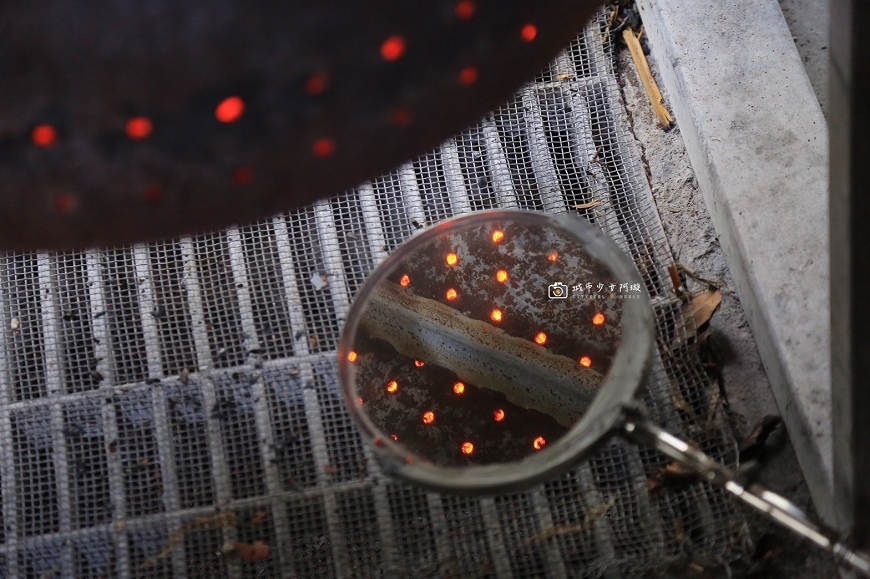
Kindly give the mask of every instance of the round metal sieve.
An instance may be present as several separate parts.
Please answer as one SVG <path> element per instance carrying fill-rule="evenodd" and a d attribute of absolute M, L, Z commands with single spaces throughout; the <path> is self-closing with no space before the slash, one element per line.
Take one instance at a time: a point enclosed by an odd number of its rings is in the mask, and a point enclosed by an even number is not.
<path fill-rule="evenodd" d="M 382 263 L 359 292 L 346 323 L 339 353 L 342 385 L 349 410 L 386 473 L 430 489 L 469 495 L 517 492 L 562 474 L 585 459 L 614 433 L 658 449 L 772 518 L 863 572 L 870 572 L 870 558 L 843 545 L 836 530 L 814 525 L 790 502 L 761 488 L 742 486 L 727 468 L 651 423 L 636 398 L 649 368 L 653 345 L 653 310 L 639 273 L 619 248 L 588 223 L 576 217 L 498 210 L 453 218 L 412 238 Z"/>

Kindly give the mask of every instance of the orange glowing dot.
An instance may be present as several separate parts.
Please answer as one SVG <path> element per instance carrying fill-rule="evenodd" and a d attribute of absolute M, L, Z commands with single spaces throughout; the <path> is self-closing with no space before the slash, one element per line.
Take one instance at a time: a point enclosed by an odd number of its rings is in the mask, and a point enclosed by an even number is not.
<path fill-rule="evenodd" d="M 458 258 L 457 254 L 453 253 L 449 253 L 446 257 L 446 263 L 450 266 L 454 266 L 458 262 Z"/>
<path fill-rule="evenodd" d="M 470 442 L 464 442 L 461 447 L 461 450 L 463 454 L 469 455 L 473 453 L 474 449 L 474 445 Z"/>
<path fill-rule="evenodd" d="M 558 257 L 558 254 L 555 252 L 548 254 L 548 260 L 552 262 L 553 262 L 557 261 Z"/>
<path fill-rule="evenodd" d="M 455 10 L 456 17 L 461 20 L 466 20 L 470 19 L 474 16 L 476 8 L 474 2 L 469 0 L 464 0 L 457 3 Z"/>
<path fill-rule="evenodd" d="M 453 389 L 454 393 L 458 395 L 462 395 L 463 394 L 465 390 L 465 386 L 463 382 L 457 382 L 456 384 L 455 382 Z"/>
<path fill-rule="evenodd" d="M 406 47 L 405 39 L 399 35 L 395 35 L 388 38 L 381 46 L 381 56 L 388 61 L 395 61 L 402 57 L 405 51 Z"/>
<path fill-rule="evenodd" d="M 502 312 L 498 309 L 493 309 L 490 315 L 490 319 L 494 322 L 501 322 L 503 318 L 503 316 Z"/>
<path fill-rule="evenodd" d="M 415 360 L 415 366 L 419 368 L 425 366 L 425 364 L 424 362 L 419 360 Z"/>
<path fill-rule="evenodd" d="M 430 411 L 426 411 L 423 415 L 422 419 L 425 424 L 430 424 L 434 421 L 435 417 L 434 412 Z"/>
<path fill-rule="evenodd" d="M 498 243 L 503 240 L 504 236 L 503 232 L 499 230 L 495 230 L 492 235 L 492 239 L 494 243 Z"/>
<path fill-rule="evenodd" d="M 69 193 L 61 193 L 54 197 L 54 206 L 56 211 L 63 214 L 69 214 L 76 208 L 77 200 L 75 196 Z"/>
<path fill-rule="evenodd" d="M 478 71 L 476 67 L 472 66 L 468 66 L 461 71 L 459 76 L 459 80 L 462 85 L 468 86 L 474 84 L 478 79 Z"/>
<path fill-rule="evenodd" d="M 404 107 L 400 107 L 393 110 L 391 117 L 391 122 L 396 126 L 401 128 L 405 127 L 410 124 L 412 118 L 412 114 L 410 110 Z"/>
<path fill-rule="evenodd" d="M 317 96 L 321 94 L 325 91 L 327 84 L 326 76 L 321 74 L 315 74 L 306 81 L 304 88 L 305 92 L 311 96 Z"/>
<path fill-rule="evenodd" d="M 353 363 L 354 362 L 357 360 L 357 354 L 355 351 L 351 351 L 348 355 L 348 361 Z"/>
<path fill-rule="evenodd" d="M 590 359 L 588 356 L 584 356 L 580 358 L 579 362 L 581 366 L 587 367 L 587 368 L 591 366 L 592 362 L 591 357 Z"/>
<path fill-rule="evenodd" d="M 505 413 L 503 409 L 498 409 L 493 412 L 494 421 L 499 422 L 505 419 Z"/>
<path fill-rule="evenodd" d="M 245 166 L 240 166 L 233 173 L 232 180 L 235 185 L 240 186 L 244 186 L 253 182 L 255 176 L 252 168 Z"/>
<path fill-rule="evenodd" d="M 363 400 L 360 396 L 360 398 L 358 398 L 358 405 L 363 405 Z"/>
<path fill-rule="evenodd" d="M 394 441 L 398 441 L 398 436 L 395 434 L 391 434 L 390 436 Z"/>
<path fill-rule="evenodd" d="M 547 342 L 547 336 L 544 332 L 540 332 L 535 336 L 534 341 L 539 345 L 543 345 Z"/>
<path fill-rule="evenodd" d="M 533 446 L 535 450 L 541 450 L 542 447 L 546 444 L 546 440 L 544 438 L 539 436 L 533 442 Z"/>
<path fill-rule="evenodd" d="M 496 278 L 498 282 L 503 283 L 507 281 L 508 277 L 508 272 L 505 270 L 499 270 L 496 275 Z"/>
<path fill-rule="evenodd" d="M 398 384 L 397 381 L 390 381 L 387 386 L 386 389 L 388 393 L 393 393 L 397 392 L 398 388 Z"/>
<path fill-rule="evenodd" d="M 454 301 L 458 296 L 456 290 L 451 288 L 446 293 L 446 297 L 448 301 Z"/>
<path fill-rule="evenodd" d="M 215 115 L 218 121 L 225 123 L 232 123 L 238 120 L 242 115 L 245 109 L 244 101 L 239 96 L 231 96 L 222 101 L 215 109 Z"/>
<path fill-rule="evenodd" d="M 533 24 L 527 24 L 521 28 L 521 36 L 522 40 L 526 42 L 530 42 L 534 41 L 537 36 L 538 31 L 536 26 Z"/>
<path fill-rule="evenodd" d="M 332 156 L 336 149 L 336 144 L 334 140 L 329 138 L 321 138 L 315 142 L 312 148 L 313 154 L 320 159 L 324 159 Z"/>
<path fill-rule="evenodd" d="M 603 325 L 605 322 L 605 316 L 601 313 L 596 313 L 593 318 L 592 321 L 594 325 Z"/>
<path fill-rule="evenodd" d="M 146 117 L 137 117 L 129 119 L 126 125 L 126 133 L 128 137 L 135 140 L 139 140 L 147 138 L 151 133 L 153 129 L 153 124 L 151 120 Z"/>
<path fill-rule="evenodd" d="M 39 125 L 32 130 L 32 140 L 34 144 L 40 147 L 49 147 L 55 144 L 58 136 L 56 131 L 51 125 Z"/>
<path fill-rule="evenodd" d="M 409 276 L 406 274 L 401 277 L 400 282 L 401 287 L 405 287 L 409 286 L 411 281 Z"/>
<path fill-rule="evenodd" d="M 146 186 L 143 193 L 144 199 L 146 203 L 151 204 L 157 203 L 162 200 L 163 193 L 161 187 L 155 184 L 151 184 Z"/>

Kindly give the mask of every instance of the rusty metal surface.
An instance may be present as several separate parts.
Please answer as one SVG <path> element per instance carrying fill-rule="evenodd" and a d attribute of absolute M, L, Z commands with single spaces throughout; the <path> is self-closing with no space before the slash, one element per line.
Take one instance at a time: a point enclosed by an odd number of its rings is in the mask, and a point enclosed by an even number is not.
<path fill-rule="evenodd" d="M 499 104 L 540 69 L 577 34 L 598 3 L 587 0 L 539 0 L 535 2 L 485 0 L 371 1 L 303 0 L 252 3 L 239 0 L 123 1 L 52 0 L 43 2 L 16 0 L 0 6 L 0 248 L 64 248 L 128 243 L 217 228 L 270 215 L 346 189 L 433 147 Z M 216 119 L 217 107 L 226 97 L 241 97 L 245 108 L 238 120 L 228 123 Z M 128 122 L 142 117 L 152 124 L 130 128 Z"/>

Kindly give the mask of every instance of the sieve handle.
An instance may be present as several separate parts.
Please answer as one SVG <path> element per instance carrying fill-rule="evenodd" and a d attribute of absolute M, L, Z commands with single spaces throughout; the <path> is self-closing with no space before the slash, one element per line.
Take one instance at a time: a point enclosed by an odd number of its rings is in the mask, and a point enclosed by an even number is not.
<path fill-rule="evenodd" d="M 870 578 L 870 556 L 852 549 L 843 543 L 840 532 L 827 526 L 812 523 L 798 506 L 781 496 L 756 485 L 745 487 L 736 480 L 732 471 L 710 457 L 643 418 L 637 417 L 626 421 L 623 428 L 626 435 L 631 440 L 654 448 L 693 470 L 702 478 L 726 490 L 749 506 L 763 513 L 769 518 L 828 551 L 840 561 L 849 565 Z"/>

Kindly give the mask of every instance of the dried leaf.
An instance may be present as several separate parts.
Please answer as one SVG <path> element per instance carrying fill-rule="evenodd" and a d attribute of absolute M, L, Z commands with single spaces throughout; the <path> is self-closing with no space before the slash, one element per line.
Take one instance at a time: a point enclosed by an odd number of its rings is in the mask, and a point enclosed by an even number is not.
<path fill-rule="evenodd" d="M 717 290 L 710 292 L 706 292 L 699 294 L 692 299 L 691 304 L 692 313 L 695 323 L 695 329 L 699 328 L 709 321 L 715 311 L 721 303 L 722 299 L 721 291 Z"/>
<path fill-rule="evenodd" d="M 668 272 L 671 279 L 674 290 L 678 295 L 682 294 L 682 289 L 683 285 L 677 269 L 676 265 L 673 264 L 668 267 Z"/>
<path fill-rule="evenodd" d="M 764 417 L 760 423 L 754 428 L 752 432 L 739 446 L 739 451 L 740 461 L 743 462 L 757 458 L 764 454 L 764 447 L 772 433 L 782 425 L 782 418 L 778 416 L 769 415 Z"/>
<path fill-rule="evenodd" d="M 663 472 L 665 478 L 673 480 L 683 480 L 696 477 L 697 475 L 693 470 L 679 462 L 674 461 L 665 468 Z"/>
<path fill-rule="evenodd" d="M 267 517 L 267 511 L 263 510 L 258 510 L 255 515 L 251 518 L 250 523 L 253 526 L 260 526 L 266 521 Z"/>
<path fill-rule="evenodd" d="M 710 399 L 708 406 L 708 424 L 712 423 L 715 413 L 721 395 L 721 391 L 719 384 L 717 380 L 713 379 L 712 382 L 712 387 Z"/>
<path fill-rule="evenodd" d="M 270 548 L 265 542 L 258 540 L 252 544 L 244 543 L 234 543 L 234 547 L 241 559 L 247 562 L 259 562 L 268 559 L 270 555 Z"/>
<path fill-rule="evenodd" d="M 663 97 L 650 69 L 648 62 L 639 41 L 639 35 L 636 35 L 632 29 L 628 28 L 623 31 L 623 37 L 629 49 L 636 68 L 648 97 L 661 125 L 666 128 L 670 127 L 674 120 L 664 103 Z"/>
<path fill-rule="evenodd" d="M 578 210 L 590 209 L 599 206 L 602 202 L 599 200 L 595 200 L 590 202 L 576 205 L 572 206 Z"/>
<path fill-rule="evenodd" d="M 680 516 L 674 520 L 674 534 L 676 542 L 681 542 L 685 537 L 683 520 Z"/>
<path fill-rule="evenodd" d="M 584 523 L 588 524 L 593 522 L 597 519 L 605 514 L 610 508 L 614 506 L 617 497 L 614 496 L 604 503 L 592 507 L 588 510 L 584 519 Z"/>

